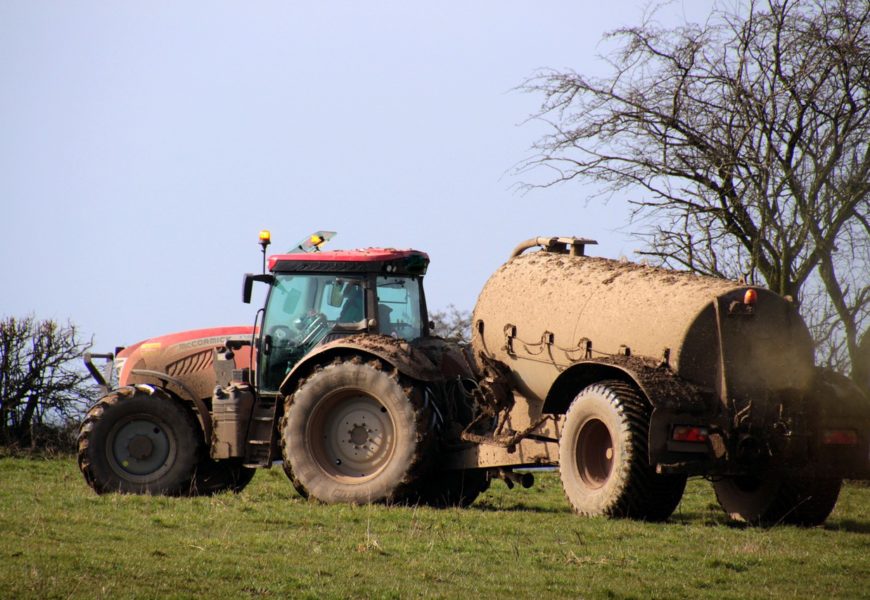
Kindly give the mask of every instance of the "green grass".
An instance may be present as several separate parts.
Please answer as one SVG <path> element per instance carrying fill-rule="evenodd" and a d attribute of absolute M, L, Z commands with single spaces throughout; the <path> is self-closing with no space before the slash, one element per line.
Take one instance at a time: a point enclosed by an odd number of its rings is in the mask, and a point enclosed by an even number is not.
<path fill-rule="evenodd" d="M 635 598 L 868 597 L 870 577 L 870 486 L 846 485 L 834 513 L 823 528 L 745 528 L 729 525 L 717 506 L 708 483 L 693 480 L 677 512 L 668 524 L 578 518 L 571 514 L 555 474 L 541 474 L 532 490 L 508 489 L 499 481 L 469 509 L 443 510 L 403 507 L 318 505 L 297 496 L 279 468 L 260 472 L 243 494 L 191 499 L 116 495 L 96 496 L 85 484 L 73 460 L 0 459 L 0 598 L 232 597 L 247 598 L 317 597 L 382 598 L 430 597 Z"/>

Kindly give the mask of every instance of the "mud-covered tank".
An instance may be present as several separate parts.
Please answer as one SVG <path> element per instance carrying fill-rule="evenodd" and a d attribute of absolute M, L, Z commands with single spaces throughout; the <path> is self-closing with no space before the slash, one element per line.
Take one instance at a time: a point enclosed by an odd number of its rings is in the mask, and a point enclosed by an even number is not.
<path fill-rule="evenodd" d="M 792 302 L 761 287 L 627 262 L 585 256 L 585 245 L 594 241 L 575 238 L 536 238 L 519 245 L 509 260 L 490 277 L 480 294 L 473 314 L 472 349 L 476 364 L 493 381 L 508 380 L 514 396 L 500 401 L 510 411 L 495 427 L 513 443 L 524 435 L 546 445 L 558 439 L 558 462 L 565 492 L 577 513 L 619 515 L 655 520 L 666 518 L 677 507 L 687 475 L 711 476 L 720 503 L 732 515 L 750 521 L 818 524 L 833 510 L 842 478 L 868 476 L 870 403 L 846 378 L 833 376 L 814 366 L 812 337 Z M 521 431 L 512 423 L 529 424 Z M 537 245 L 541 251 L 525 253 Z"/>
<path fill-rule="evenodd" d="M 729 281 L 609 259 L 546 251 L 516 255 L 492 275 L 480 293 L 474 312 L 474 350 L 509 365 L 517 385 L 529 399 L 546 400 L 553 382 L 567 367 L 584 360 L 623 356 L 644 357 L 667 365 L 675 375 L 690 382 L 731 395 L 749 392 L 748 388 L 807 390 L 814 374 L 811 336 L 791 302 L 765 289 Z"/>

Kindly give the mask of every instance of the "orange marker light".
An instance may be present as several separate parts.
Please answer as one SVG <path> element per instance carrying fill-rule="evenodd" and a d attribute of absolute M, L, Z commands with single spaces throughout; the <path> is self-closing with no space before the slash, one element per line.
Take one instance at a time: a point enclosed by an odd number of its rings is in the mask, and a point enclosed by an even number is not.
<path fill-rule="evenodd" d="M 259 240 L 261 244 L 269 244 L 271 240 L 271 235 L 269 230 L 261 230 L 259 233 Z"/>
<path fill-rule="evenodd" d="M 747 289 L 745 293 L 743 301 L 745 305 L 749 305 L 751 306 L 756 304 L 757 298 L 757 291 L 753 289 Z"/>

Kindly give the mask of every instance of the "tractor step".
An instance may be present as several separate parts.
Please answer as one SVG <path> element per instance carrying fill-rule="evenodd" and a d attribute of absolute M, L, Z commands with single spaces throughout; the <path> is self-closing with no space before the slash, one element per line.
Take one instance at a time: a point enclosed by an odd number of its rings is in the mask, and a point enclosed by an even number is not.
<path fill-rule="evenodd" d="M 269 466 L 272 460 L 271 451 L 273 443 L 274 426 L 277 403 L 277 399 L 273 397 L 265 397 L 259 396 L 255 402 L 250 420 L 248 438 L 246 445 L 244 462 L 246 466 L 262 467 Z"/>

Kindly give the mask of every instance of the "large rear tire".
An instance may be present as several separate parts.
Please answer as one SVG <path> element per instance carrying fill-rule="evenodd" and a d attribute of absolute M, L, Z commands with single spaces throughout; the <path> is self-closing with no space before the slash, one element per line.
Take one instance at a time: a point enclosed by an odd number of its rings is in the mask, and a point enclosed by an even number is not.
<path fill-rule="evenodd" d="M 415 483 L 423 472 L 431 439 L 427 427 L 428 420 L 418 392 L 410 385 L 403 385 L 398 376 L 387 374 L 378 362 L 363 363 L 357 359 L 329 365 L 313 373 L 288 400 L 282 425 L 282 449 L 288 475 L 301 494 L 327 503 L 346 503 L 357 504 L 407 501 Z"/>
<path fill-rule="evenodd" d="M 573 401 L 567 413 L 560 443 L 560 475 L 565 493 L 575 512 L 585 516 L 625 517 L 653 521 L 664 521 L 671 515 L 679 503 L 685 487 L 686 477 L 681 475 L 658 475 L 649 464 L 647 443 L 650 413 L 649 405 L 632 386 L 617 380 L 609 380 L 585 387 Z"/>
<path fill-rule="evenodd" d="M 192 479 L 202 451 L 202 434 L 191 412 L 161 389 L 150 385 L 138 385 L 118 389 L 105 396 L 89 410 L 80 429 L 78 448 L 78 463 L 87 483 L 99 494 L 115 492 L 143 494 L 181 495 L 193 494 Z"/>
<path fill-rule="evenodd" d="M 780 524 L 789 524 L 803 526 L 814 526 L 822 524 L 834 509 L 842 483 L 842 479 L 803 479 L 769 475 L 764 477 L 745 476 L 722 479 L 713 483 L 717 499 L 720 505 L 731 518 L 738 521 L 756 525 L 769 526 Z"/>

